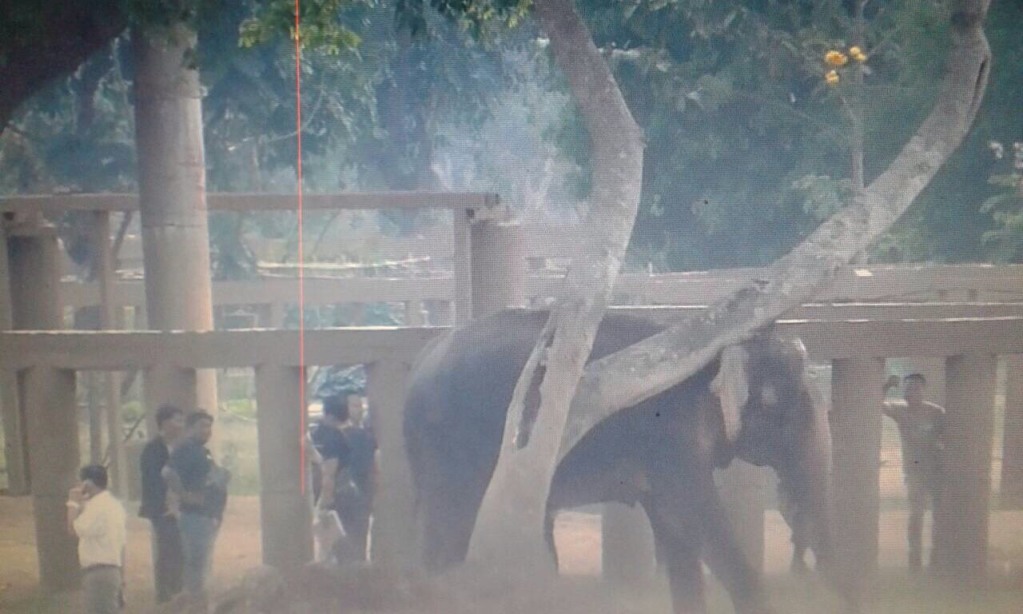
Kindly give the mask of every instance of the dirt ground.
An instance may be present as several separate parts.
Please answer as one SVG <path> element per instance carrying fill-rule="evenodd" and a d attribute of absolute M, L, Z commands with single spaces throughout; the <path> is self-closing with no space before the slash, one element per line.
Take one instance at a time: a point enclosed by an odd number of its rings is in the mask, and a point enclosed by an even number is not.
<path fill-rule="evenodd" d="M 31 512 L 31 499 L 23 497 L 0 497 L 0 612 L 69 612 L 67 601 L 44 606 L 36 594 L 37 568 Z M 214 566 L 214 588 L 220 590 L 235 585 L 246 571 L 260 563 L 259 516 L 258 498 L 237 496 L 231 499 L 223 527 L 217 543 Z M 992 573 L 1000 589 L 999 606 L 976 611 L 1023 612 L 1023 512 L 997 512 L 991 517 Z M 598 576 L 600 571 L 600 521 L 597 515 L 579 512 L 565 512 L 558 519 L 557 540 L 564 574 L 576 576 Z M 147 612 L 153 599 L 148 524 L 132 514 L 129 521 L 129 539 L 127 588 L 128 612 Z M 891 510 L 882 513 L 880 563 L 883 573 L 900 575 L 904 560 L 904 531 L 906 516 L 905 511 Z M 778 513 L 767 513 L 766 573 L 770 577 L 785 577 L 787 570 L 789 553 L 788 532 Z"/>

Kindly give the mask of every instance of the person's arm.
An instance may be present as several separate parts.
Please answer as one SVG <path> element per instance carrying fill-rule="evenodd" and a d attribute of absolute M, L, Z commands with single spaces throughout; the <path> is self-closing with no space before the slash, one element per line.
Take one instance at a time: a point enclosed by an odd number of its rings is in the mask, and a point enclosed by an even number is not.
<path fill-rule="evenodd" d="M 84 510 L 84 493 L 80 485 L 69 490 L 68 499 L 66 503 L 66 527 L 68 532 L 72 535 L 78 536 L 75 525 L 76 520 L 79 518 Z"/>
<path fill-rule="evenodd" d="M 161 474 L 168 487 L 168 494 L 172 493 L 177 502 L 187 503 L 194 505 L 202 505 L 202 492 L 193 492 L 186 490 L 178 470 L 169 464 L 162 469 Z"/>
<path fill-rule="evenodd" d="M 335 499 L 336 477 L 339 470 L 339 459 L 335 457 L 324 460 L 321 467 L 320 496 L 316 506 L 317 510 L 322 511 L 326 511 L 332 508 Z"/>
<path fill-rule="evenodd" d="M 946 414 L 945 409 L 937 405 L 934 405 L 936 414 L 934 421 L 935 435 L 935 444 L 938 450 L 943 451 L 945 448 Z"/>
<path fill-rule="evenodd" d="M 882 403 L 882 412 L 887 416 L 897 421 L 901 419 L 901 415 L 898 410 L 899 406 L 891 401 L 885 400 Z M 886 397 L 890 390 L 899 386 L 900 381 L 897 375 L 891 375 L 882 386 L 882 391 L 883 397 Z"/>

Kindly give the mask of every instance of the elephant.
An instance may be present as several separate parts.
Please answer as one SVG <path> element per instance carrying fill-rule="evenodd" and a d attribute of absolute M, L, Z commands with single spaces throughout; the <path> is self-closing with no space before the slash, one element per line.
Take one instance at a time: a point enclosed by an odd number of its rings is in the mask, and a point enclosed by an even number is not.
<path fill-rule="evenodd" d="M 802 511 L 800 530 L 808 536 L 820 569 L 831 559 L 829 492 L 830 440 L 827 417 L 806 374 L 806 353 L 801 343 L 785 341 L 769 334 L 759 334 L 751 340 L 725 349 L 716 360 L 682 383 L 600 422 L 558 463 L 548 492 L 545 534 L 553 554 L 553 522 L 557 510 L 602 502 L 640 504 L 648 517 L 669 581 L 674 612 L 705 612 L 702 559 L 727 589 L 737 612 L 770 612 L 759 575 L 738 546 L 713 481 L 713 471 L 738 458 L 776 470 L 787 493 Z M 415 360 L 409 380 L 403 422 L 406 450 L 413 479 L 422 563 L 428 571 L 440 572 L 464 560 L 483 495 L 496 465 L 507 409 L 516 381 L 549 315 L 545 310 L 508 309 L 443 334 L 426 347 Z M 662 326 L 638 317 L 610 313 L 601 322 L 590 357 L 594 361 L 662 331 Z"/>

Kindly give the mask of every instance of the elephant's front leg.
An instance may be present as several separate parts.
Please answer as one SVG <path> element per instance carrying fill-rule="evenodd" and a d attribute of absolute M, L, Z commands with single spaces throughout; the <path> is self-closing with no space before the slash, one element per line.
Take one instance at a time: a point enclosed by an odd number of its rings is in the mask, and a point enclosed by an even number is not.
<path fill-rule="evenodd" d="M 663 523 L 650 519 L 668 577 L 674 614 L 706 614 L 706 603 L 699 545 L 672 534 L 673 530 L 665 528 Z"/>
<path fill-rule="evenodd" d="M 704 521 L 704 557 L 711 570 L 728 592 L 733 602 L 737 614 L 769 614 L 773 611 L 768 604 L 760 575 L 752 565 L 735 538 L 735 534 L 716 488 L 711 488 L 703 494 L 704 508 L 702 514 Z"/>
<path fill-rule="evenodd" d="M 680 488 L 673 488 L 671 494 L 655 487 L 652 494 L 641 501 L 647 513 L 654 535 L 660 559 L 668 575 L 674 614 L 705 614 L 706 602 L 702 568 L 700 560 L 702 535 L 699 518 L 696 508 L 682 497 Z"/>

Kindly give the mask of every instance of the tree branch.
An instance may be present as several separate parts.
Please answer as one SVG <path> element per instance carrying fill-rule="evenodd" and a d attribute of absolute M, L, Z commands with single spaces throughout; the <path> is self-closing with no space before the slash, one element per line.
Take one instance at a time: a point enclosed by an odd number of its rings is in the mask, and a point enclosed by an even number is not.
<path fill-rule="evenodd" d="M 33 23 L 30 32 L 23 32 L 0 43 L 0 107 L 0 134 L 6 126 L 19 106 L 51 81 L 71 73 L 94 53 L 101 49 L 122 32 L 129 25 L 120 0 L 68 0 L 64 2 L 49 2 L 31 9 L 38 13 L 39 21 Z M 0 8 L 0 21 L 15 25 L 19 17 L 24 20 L 25 3 L 4 2 Z"/>
<path fill-rule="evenodd" d="M 841 211 L 822 224 L 809 238 L 767 269 L 764 279 L 753 280 L 732 295 L 717 302 L 702 317 L 679 324 L 639 344 L 590 364 L 579 384 L 562 439 L 560 458 L 567 454 L 589 429 L 621 408 L 632 406 L 685 380 L 709 362 L 726 346 L 742 341 L 786 311 L 812 297 L 832 280 L 836 271 L 883 234 L 923 190 L 967 134 L 979 108 L 987 84 L 991 54 L 982 26 L 990 0 L 960 0 L 952 16 L 952 42 L 942 86 L 932 111 L 887 170 Z"/>

